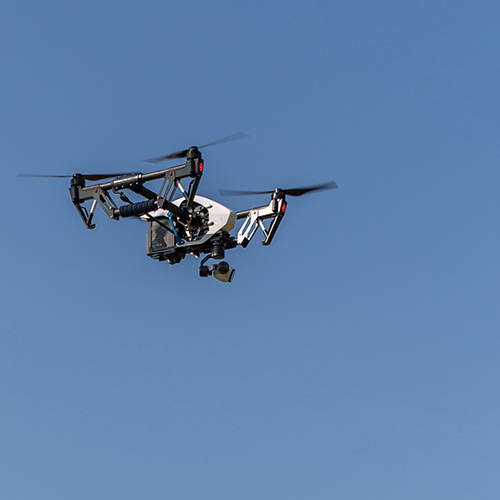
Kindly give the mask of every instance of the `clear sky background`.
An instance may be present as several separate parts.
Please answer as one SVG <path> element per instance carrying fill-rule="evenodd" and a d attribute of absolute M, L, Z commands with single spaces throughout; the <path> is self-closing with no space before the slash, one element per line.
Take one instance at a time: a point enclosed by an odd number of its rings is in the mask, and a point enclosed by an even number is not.
<path fill-rule="evenodd" d="M 3 178 L 0 260 L 0 497 L 7 500 L 212 499 L 498 499 L 500 488 L 500 375 L 499 170 L 500 4 L 492 1 L 301 0 L 236 2 L 97 0 L 83 2 L 3 0 L 0 6 L 0 166 Z M 232 284 L 198 278 L 198 261 L 191 257 L 174 267 L 146 257 L 146 224 L 131 220 L 111 221 L 99 211 L 94 232 L 85 229 L 69 199 L 67 179 L 16 179 L 18 172 L 58 174 L 152 170 L 143 160 L 242 131 L 252 137 L 204 150 L 205 172 L 199 193 L 240 210 L 268 202 L 268 196 L 219 198 L 219 188 L 259 190 L 303 186 L 335 179 L 340 189 L 289 200 L 287 213 L 271 247 L 262 247 L 258 234 L 247 249 L 237 248 L 226 256 L 238 272 Z"/>

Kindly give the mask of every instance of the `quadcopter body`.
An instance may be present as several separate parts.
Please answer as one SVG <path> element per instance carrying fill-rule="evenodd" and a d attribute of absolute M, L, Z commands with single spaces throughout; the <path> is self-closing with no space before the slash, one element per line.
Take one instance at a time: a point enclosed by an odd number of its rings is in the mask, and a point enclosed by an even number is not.
<path fill-rule="evenodd" d="M 176 264 L 180 262 L 189 254 L 202 258 L 198 274 L 203 277 L 211 275 L 223 282 L 230 282 L 234 276 L 234 271 L 224 259 L 226 250 L 247 246 L 260 227 L 264 236 L 263 245 L 270 245 L 283 218 L 287 207 L 286 195 L 297 196 L 313 191 L 338 187 L 334 182 L 310 187 L 284 190 L 278 188 L 272 191 L 257 192 L 241 191 L 221 191 L 221 194 L 237 195 L 244 194 L 272 194 L 268 205 L 255 207 L 236 213 L 225 205 L 196 194 L 204 171 L 204 162 L 197 146 L 173 154 L 148 160 L 153 163 L 174 158 L 186 158 L 183 164 L 148 173 L 106 174 L 75 174 L 71 176 L 70 189 L 71 199 L 87 229 L 94 229 L 93 217 L 98 206 L 113 220 L 130 217 L 137 217 L 148 223 L 147 246 L 147 255 L 155 260 Z M 155 180 L 161 180 L 161 187 L 157 193 L 144 185 Z M 125 189 L 142 197 L 144 201 L 132 202 L 125 193 Z M 205 146 L 241 138 L 240 133 Z M 235 237 L 230 234 L 239 220 L 244 221 Z M 87 185 L 86 181 L 102 181 L 114 177 L 111 181 Z M 205 265 L 210 258 L 219 262 L 209 266 Z M 38 175 L 20 174 L 31 177 L 47 177 Z M 85 206 L 85 202 L 91 202 L 90 210 Z M 117 203 L 116 196 L 120 198 L 121 204 Z"/>

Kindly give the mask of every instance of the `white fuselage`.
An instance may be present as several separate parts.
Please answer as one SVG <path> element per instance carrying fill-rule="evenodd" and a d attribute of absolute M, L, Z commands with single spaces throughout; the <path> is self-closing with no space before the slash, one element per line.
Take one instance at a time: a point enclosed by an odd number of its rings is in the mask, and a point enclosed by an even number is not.
<path fill-rule="evenodd" d="M 215 234 L 220 231 L 230 232 L 234 228 L 236 221 L 236 216 L 235 212 L 219 203 L 204 197 L 197 195 L 194 198 L 194 202 L 206 208 L 209 214 L 209 225 L 208 232 L 195 242 L 196 245 L 202 244 L 209 239 Z M 168 210 L 160 209 L 149 213 L 150 216 L 161 219 L 164 218 L 168 218 L 169 212 Z M 186 199 L 180 198 L 171 202 L 178 206 Z M 143 215 L 139 218 L 148 222 L 149 219 L 147 215 Z M 187 242 L 177 244 L 175 245 L 181 247 L 189 243 Z"/>

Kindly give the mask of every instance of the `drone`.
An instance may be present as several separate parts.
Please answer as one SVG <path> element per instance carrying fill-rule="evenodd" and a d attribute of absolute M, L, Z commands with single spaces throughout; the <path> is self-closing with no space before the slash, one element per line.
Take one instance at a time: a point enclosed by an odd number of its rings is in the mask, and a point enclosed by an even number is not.
<path fill-rule="evenodd" d="M 334 181 L 313 186 L 290 189 L 277 188 L 271 191 L 248 191 L 220 190 L 220 195 L 227 196 L 271 194 L 269 205 L 255 207 L 236 212 L 222 204 L 196 194 L 204 171 L 204 163 L 200 149 L 210 146 L 247 137 L 246 134 L 238 133 L 198 147 L 193 145 L 187 149 L 145 161 L 153 163 L 174 159 L 186 159 L 183 164 L 147 173 L 88 174 L 58 175 L 17 174 L 22 177 L 70 177 L 70 198 L 87 229 L 94 229 L 93 217 L 98 206 L 113 220 L 131 217 L 139 218 L 148 223 L 147 244 L 147 255 L 153 259 L 174 264 L 180 263 L 189 253 L 201 259 L 199 270 L 199 277 L 212 276 L 222 282 L 232 282 L 236 271 L 224 260 L 226 251 L 240 246 L 246 249 L 259 227 L 264 235 L 263 245 L 270 245 L 285 214 L 287 207 L 287 196 L 299 196 L 315 191 L 338 188 Z M 161 180 L 161 187 L 157 193 L 144 185 L 155 180 Z M 132 202 L 123 191 L 128 190 L 142 197 L 144 201 Z M 230 234 L 239 220 L 244 221 L 235 237 Z M 207 266 L 209 259 L 219 262 Z M 91 203 L 90 210 L 85 205 L 86 201 Z M 85 181 L 98 182 L 89 185 Z M 121 199 L 121 205 L 113 197 Z"/>

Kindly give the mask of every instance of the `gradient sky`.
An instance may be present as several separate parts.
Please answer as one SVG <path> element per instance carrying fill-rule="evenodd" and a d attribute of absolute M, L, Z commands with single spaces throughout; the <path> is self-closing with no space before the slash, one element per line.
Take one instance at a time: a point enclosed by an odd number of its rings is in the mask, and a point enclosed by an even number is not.
<path fill-rule="evenodd" d="M 0 160 L 3 182 L 0 258 L 0 497 L 7 500 L 292 499 L 497 499 L 500 488 L 500 372 L 499 171 L 500 5 L 496 2 L 315 0 L 233 2 L 104 0 L 80 2 L 3 0 L 0 6 Z M 199 193 L 239 210 L 267 203 L 268 196 L 219 198 L 219 188 L 260 190 L 294 187 L 335 180 L 340 189 L 288 200 L 288 211 L 270 248 L 261 246 L 259 233 L 247 249 L 237 248 L 226 256 L 237 272 L 233 284 L 198 278 L 198 262 L 190 257 L 175 267 L 146 257 L 146 224 L 132 220 L 111 221 L 98 212 L 95 231 L 86 230 L 69 200 L 67 179 L 17 179 L 18 172 L 57 174 L 152 170 L 143 160 L 242 131 L 251 138 L 204 149 L 205 169 Z"/>

